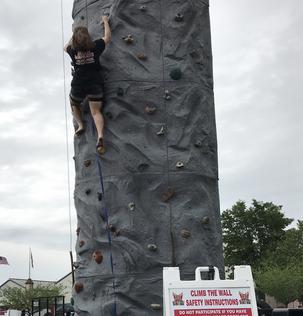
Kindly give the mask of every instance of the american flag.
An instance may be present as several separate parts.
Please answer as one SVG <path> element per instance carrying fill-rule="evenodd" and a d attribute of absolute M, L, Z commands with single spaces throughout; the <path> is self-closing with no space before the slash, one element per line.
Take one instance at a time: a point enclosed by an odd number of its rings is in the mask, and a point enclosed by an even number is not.
<path fill-rule="evenodd" d="M 9 265 L 9 264 L 6 258 L 2 256 L 0 256 L 0 264 Z"/>

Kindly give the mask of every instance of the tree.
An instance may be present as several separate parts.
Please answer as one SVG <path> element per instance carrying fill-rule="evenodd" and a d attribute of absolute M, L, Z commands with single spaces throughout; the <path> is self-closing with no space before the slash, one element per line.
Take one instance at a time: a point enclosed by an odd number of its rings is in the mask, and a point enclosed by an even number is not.
<path fill-rule="evenodd" d="M 63 295 L 62 294 L 64 287 L 59 285 L 48 284 L 50 285 L 38 285 L 31 289 L 19 288 L 12 287 L 4 289 L 0 291 L 0 305 L 4 306 L 8 309 L 24 310 L 28 313 L 31 309 L 32 299 L 40 297 L 50 297 Z"/>
<path fill-rule="evenodd" d="M 253 199 L 252 204 L 248 209 L 244 201 L 239 201 L 230 208 L 222 212 L 222 223 L 224 250 L 225 265 L 228 266 L 246 264 L 251 265 L 253 269 L 259 269 L 263 257 L 275 249 L 285 234 L 284 230 L 293 220 L 285 217 L 282 211 L 282 206 L 278 206 L 270 202 L 265 202 L 257 201 Z"/>
<path fill-rule="evenodd" d="M 291 302 L 297 299 L 300 300 L 302 299 L 303 284 L 303 266 L 302 262 L 297 264 L 293 264 L 282 267 L 276 266 L 272 267 L 270 266 L 264 271 L 261 270 L 255 273 L 255 279 L 259 289 L 268 294 L 274 297 L 277 301 L 282 303 L 286 305 Z"/>
<path fill-rule="evenodd" d="M 287 266 L 300 264 L 303 260 L 303 221 L 298 220 L 297 224 L 297 228 L 293 228 L 286 230 L 283 239 L 278 243 L 276 247 L 272 252 L 268 253 L 267 257 L 262 260 L 261 265 L 263 268 L 263 270 L 266 270 L 268 266 L 273 266 L 282 268 Z"/>
<path fill-rule="evenodd" d="M 297 228 L 293 228 L 286 230 L 283 239 L 278 243 L 276 248 L 271 252 L 261 262 L 259 270 L 255 274 L 255 278 L 257 285 L 261 290 L 274 297 L 280 302 L 286 305 L 290 302 L 297 299 L 302 302 L 303 298 L 303 225 L 303 221 L 298 221 Z"/>

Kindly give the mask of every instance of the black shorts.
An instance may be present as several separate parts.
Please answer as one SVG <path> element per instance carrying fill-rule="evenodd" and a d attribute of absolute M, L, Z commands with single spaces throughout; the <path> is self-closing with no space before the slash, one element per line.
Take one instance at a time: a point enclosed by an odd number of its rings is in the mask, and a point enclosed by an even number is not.
<path fill-rule="evenodd" d="M 75 102 L 76 103 L 80 103 L 87 97 L 89 101 L 102 101 L 103 97 L 103 86 L 99 84 L 97 85 L 98 84 L 87 87 L 89 86 L 73 86 L 71 87 L 70 96 L 71 100 Z"/>

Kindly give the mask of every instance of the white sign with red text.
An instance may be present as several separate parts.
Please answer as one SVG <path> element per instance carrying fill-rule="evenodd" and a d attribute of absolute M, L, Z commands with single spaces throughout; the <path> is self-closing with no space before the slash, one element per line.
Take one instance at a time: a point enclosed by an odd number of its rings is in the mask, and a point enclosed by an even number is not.
<path fill-rule="evenodd" d="M 219 271 L 215 267 L 215 276 L 214 280 L 201 280 L 201 271 L 207 271 L 208 267 L 201 267 L 196 269 L 196 280 L 190 281 L 180 281 L 179 268 L 165 268 L 163 272 L 164 288 L 164 316 L 171 316 L 201 315 L 208 316 L 257 316 L 257 311 L 255 295 L 250 267 L 248 266 L 238 266 L 238 272 L 235 267 L 235 280 L 220 280 L 219 275 Z"/>

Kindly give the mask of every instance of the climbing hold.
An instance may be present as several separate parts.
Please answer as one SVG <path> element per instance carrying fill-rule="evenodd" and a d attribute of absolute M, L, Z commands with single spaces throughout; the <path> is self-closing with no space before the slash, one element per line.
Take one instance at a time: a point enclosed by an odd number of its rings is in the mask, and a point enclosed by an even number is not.
<path fill-rule="evenodd" d="M 94 251 L 93 255 L 93 259 L 97 262 L 95 263 L 101 264 L 103 260 L 103 256 L 101 251 L 100 250 L 96 250 L 97 251 Z"/>
<path fill-rule="evenodd" d="M 141 10 L 139 11 L 145 12 L 147 8 L 145 8 L 147 7 L 143 5 L 142 6 L 141 5 L 139 9 Z"/>
<path fill-rule="evenodd" d="M 97 193 L 98 199 L 98 201 L 102 201 L 103 196 L 101 192 L 99 192 Z"/>
<path fill-rule="evenodd" d="M 124 90 L 120 87 L 118 87 L 117 90 L 117 95 L 119 96 L 123 96 L 124 94 Z"/>
<path fill-rule="evenodd" d="M 87 194 L 85 195 L 89 195 L 91 193 L 91 189 L 86 189 L 85 193 Z"/>
<path fill-rule="evenodd" d="M 148 250 L 152 251 L 156 251 L 157 250 L 157 246 L 154 244 L 150 244 L 147 246 Z"/>
<path fill-rule="evenodd" d="M 91 164 L 91 160 L 85 160 L 84 162 L 84 166 L 87 167 L 89 167 Z"/>
<path fill-rule="evenodd" d="M 187 238 L 191 237 L 191 232 L 189 230 L 185 229 L 181 230 L 181 235 L 182 237 L 187 239 Z"/>
<path fill-rule="evenodd" d="M 111 223 L 108 227 L 108 228 L 114 235 L 115 236 L 119 236 L 120 234 L 120 230 L 116 230 L 118 229 L 112 224 Z"/>
<path fill-rule="evenodd" d="M 79 247 L 83 247 L 85 245 L 85 241 L 84 240 L 80 240 L 79 243 Z"/>
<path fill-rule="evenodd" d="M 80 233 L 80 228 L 79 226 L 76 230 L 76 233 L 78 237 Z"/>
<path fill-rule="evenodd" d="M 108 119 L 112 119 L 113 117 L 112 113 L 110 112 L 106 112 L 105 114 Z"/>
<path fill-rule="evenodd" d="M 111 223 L 108 227 L 108 228 L 111 232 L 115 232 L 116 231 L 116 227 L 112 224 Z"/>
<path fill-rule="evenodd" d="M 175 20 L 177 22 L 182 22 L 184 20 L 184 16 L 180 13 L 178 13 L 177 15 L 176 13 Z"/>
<path fill-rule="evenodd" d="M 184 167 L 184 164 L 181 162 L 177 162 L 176 164 L 176 168 L 180 168 L 179 169 Z"/>
<path fill-rule="evenodd" d="M 132 36 L 132 34 L 131 36 L 130 34 L 122 38 L 127 44 L 132 44 L 134 40 Z"/>
<path fill-rule="evenodd" d="M 194 145 L 197 149 L 198 148 L 202 147 L 202 141 L 200 140 L 196 140 L 196 141 Z"/>
<path fill-rule="evenodd" d="M 168 192 L 163 193 L 162 196 L 162 202 L 167 202 L 175 195 L 175 191 L 172 189 L 170 188 L 166 191 Z"/>
<path fill-rule="evenodd" d="M 165 90 L 164 99 L 166 100 L 170 100 L 171 98 L 169 90 Z"/>
<path fill-rule="evenodd" d="M 150 305 L 151 309 L 156 310 L 161 310 L 162 308 L 163 307 L 159 304 L 154 304 L 154 303 Z"/>
<path fill-rule="evenodd" d="M 160 130 L 156 133 L 158 136 L 164 135 L 165 131 L 165 127 L 163 125 Z"/>
<path fill-rule="evenodd" d="M 134 211 L 135 209 L 135 203 L 134 202 L 130 202 L 128 205 L 130 211 Z"/>
<path fill-rule="evenodd" d="M 83 20 L 86 18 L 83 16 L 80 17 L 82 21 Z"/>
<path fill-rule="evenodd" d="M 144 61 L 147 60 L 147 56 L 145 54 L 141 53 L 139 53 L 138 55 L 137 53 L 137 58 Z"/>
<path fill-rule="evenodd" d="M 142 172 L 149 168 L 149 165 L 146 163 L 142 163 L 138 165 L 138 169 L 141 173 Z"/>
<path fill-rule="evenodd" d="M 208 216 L 204 216 L 202 219 L 202 223 L 204 224 L 208 224 L 210 219 L 209 218 Z"/>
<path fill-rule="evenodd" d="M 156 111 L 156 107 L 152 106 L 147 106 L 149 105 L 146 106 L 144 111 L 146 111 L 144 112 L 148 114 L 152 114 Z"/>
<path fill-rule="evenodd" d="M 182 76 L 182 73 L 180 68 L 177 68 L 173 69 L 170 73 L 170 77 L 174 80 L 180 80 Z"/>
<path fill-rule="evenodd" d="M 79 292 L 83 291 L 84 286 L 83 285 L 82 283 L 78 282 L 77 281 L 74 285 L 74 290 L 75 288 L 76 293 L 81 293 Z"/>

